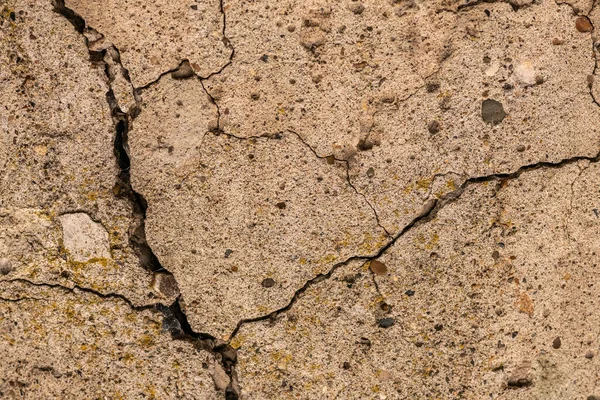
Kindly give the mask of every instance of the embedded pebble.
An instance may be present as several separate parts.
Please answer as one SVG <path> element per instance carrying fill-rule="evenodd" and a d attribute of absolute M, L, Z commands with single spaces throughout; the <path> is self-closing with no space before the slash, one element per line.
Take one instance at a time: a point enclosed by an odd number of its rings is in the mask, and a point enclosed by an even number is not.
<path fill-rule="evenodd" d="M 561 341 L 560 337 L 556 337 L 553 341 L 552 346 L 555 349 L 559 349 L 561 346 Z"/>
<path fill-rule="evenodd" d="M 0 275 L 6 275 L 13 271 L 13 268 L 11 262 L 6 258 L 1 258 L 0 261 Z"/>
<path fill-rule="evenodd" d="M 180 79 L 178 80 L 186 79 L 190 78 L 195 75 L 194 71 L 192 67 L 189 62 L 188 60 L 182 62 L 178 69 L 172 72 L 171 75 L 173 79 Z"/>
<path fill-rule="evenodd" d="M 429 133 L 434 134 L 439 132 L 440 130 L 440 124 L 437 120 L 433 120 L 428 123 L 428 129 Z"/>
<path fill-rule="evenodd" d="M 363 13 L 365 9 L 365 7 L 362 3 L 356 2 L 354 2 L 349 5 L 350 12 L 351 10 L 354 14 L 359 15 Z"/>
<path fill-rule="evenodd" d="M 266 288 L 270 288 L 274 286 L 275 282 L 272 278 L 265 278 L 261 283 L 262 286 Z"/>
<path fill-rule="evenodd" d="M 515 76 L 519 82 L 525 85 L 532 85 L 536 83 L 536 72 L 531 61 L 523 61 L 514 68 L 514 72 Z"/>
<path fill-rule="evenodd" d="M 395 319 L 390 317 L 385 317 L 387 318 L 382 318 L 377 321 L 378 322 L 378 326 L 382 328 L 388 328 L 394 325 L 395 323 Z"/>
<path fill-rule="evenodd" d="M 507 115 L 503 108 L 502 104 L 495 100 L 491 99 L 487 99 L 482 102 L 482 109 L 481 114 L 484 121 L 496 125 L 502 122 Z"/>
<path fill-rule="evenodd" d="M 577 30 L 582 33 L 590 32 L 593 30 L 593 26 L 588 17 L 584 16 L 581 16 L 576 19 L 575 25 Z"/>
<path fill-rule="evenodd" d="M 595 355 L 593 351 L 592 350 L 588 350 L 585 354 L 585 358 L 590 359 L 592 359 L 594 356 Z"/>
<path fill-rule="evenodd" d="M 372 272 L 376 275 L 385 275 L 387 272 L 387 266 L 383 263 L 379 261 L 375 260 L 374 260 L 370 262 L 370 268 Z"/>

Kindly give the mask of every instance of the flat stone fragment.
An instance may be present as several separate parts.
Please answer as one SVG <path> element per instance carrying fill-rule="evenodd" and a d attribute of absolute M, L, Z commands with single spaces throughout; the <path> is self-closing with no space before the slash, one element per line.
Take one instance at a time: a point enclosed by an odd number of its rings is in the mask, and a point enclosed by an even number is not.
<path fill-rule="evenodd" d="M 137 311 L 119 299 L 101 299 L 92 294 L 76 293 L 58 288 L 35 287 L 27 284 L 1 282 L 0 287 L 0 347 L 2 351 L 0 390 L 2 398 L 63 398 L 182 398 L 212 400 L 222 398 L 214 389 L 211 372 L 216 362 L 211 353 L 197 349 L 191 342 L 173 340 L 169 332 L 162 330 L 162 315 L 154 310 Z"/>
<path fill-rule="evenodd" d="M 86 213 L 73 213 L 63 215 L 59 217 L 62 225 L 63 237 L 63 242 L 66 250 L 71 258 L 78 262 L 85 262 L 91 259 L 98 258 L 102 258 L 106 259 L 110 258 L 109 245 L 109 235 L 102 225 L 93 221 Z"/>
<path fill-rule="evenodd" d="M 369 275 L 368 263 L 355 262 L 337 270 L 330 279 L 309 287 L 291 308 L 271 320 L 245 324 L 231 342 L 238 349 L 239 371 L 246 398 L 276 398 L 281 394 L 301 393 L 308 398 L 467 398 L 536 399 L 548 396 L 559 398 L 585 398 L 596 389 L 597 372 L 583 355 L 581 344 L 595 349 L 599 344 L 596 328 L 600 322 L 597 293 L 593 290 L 600 282 L 596 269 L 598 262 L 599 222 L 591 208 L 600 182 L 600 164 L 581 162 L 564 165 L 559 169 L 542 168 L 503 183 L 495 180 L 469 185 L 459 199 L 445 204 L 431 221 L 418 224 L 397 240 L 379 259 L 387 265 L 390 274 L 375 277 L 377 288 Z M 544 307 L 554 310 L 549 316 L 542 315 Z"/>
<path fill-rule="evenodd" d="M 114 0 L 99 2 L 83 0 L 66 0 L 65 4 L 83 18 L 88 25 L 100 33 L 119 50 L 123 66 L 129 71 L 131 81 L 135 87 L 145 86 L 159 78 L 161 74 L 177 68 L 183 60 L 188 60 L 194 72 L 204 77 L 218 71 L 228 62 L 231 52 L 223 35 L 223 17 L 218 0 L 211 0 L 193 3 L 196 7 L 190 7 L 190 1 L 175 0 L 147 2 L 143 0 Z"/>

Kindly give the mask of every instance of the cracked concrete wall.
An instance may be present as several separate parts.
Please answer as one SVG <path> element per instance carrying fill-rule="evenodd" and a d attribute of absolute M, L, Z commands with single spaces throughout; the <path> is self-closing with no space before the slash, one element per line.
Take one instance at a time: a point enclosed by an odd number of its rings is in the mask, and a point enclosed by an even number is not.
<path fill-rule="evenodd" d="M 596 80 L 599 14 L 595 1 L 510 0 L 294 1 L 171 1 L 0 0 L 0 144 L 0 350 L 0 398 L 181 398 L 198 399 L 345 398 L 600 399 L 598 280 L 599 95 Z"/>

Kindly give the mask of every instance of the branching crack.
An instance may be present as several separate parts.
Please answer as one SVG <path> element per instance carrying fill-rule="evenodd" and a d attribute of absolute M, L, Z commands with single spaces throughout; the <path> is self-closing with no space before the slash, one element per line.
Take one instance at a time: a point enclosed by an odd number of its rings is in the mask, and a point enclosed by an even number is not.
<path fill-rule="evenodd" d="M 239 321 L 231 335 L 231 339 L 235 337 L 243 325 L 270 319 L 276 319 L 278 315 L 289 310 L 296 302 L 301 295 L 310 287 L 318 283 L 330 278 L 337 269 L 354 261 L 360 261 L 367 262 L 379 258 L 395 245 L 396 241 L 414 228 L 424 224 L 436 218 L 439 211 L 449 204 L 459 199 L 466 189 L 472 185 L 481 184 L 487 182 L 513 180 L 518 179 L 523 173 L 545 168 L 550 169 L 557 169 L 581 161 L 587 161 L 594 163 L 600 161 L 600 151 L 594 156 L 576 156 L 555 162 L 548 162 L 544 161 L 526 165 L 519 168 L 513 172 L 509 173 L 493 174 L 470 178 L 464 181 L 460 187 L 455 190 L 444 195 L 437 199 L 432 199 L 425 203 L 420 213 L 416 216 L 397 234 L 392 239 L 392 240 L 380 248 L 376 253 L 371 256 L 364 257 L 360 256 L 353 256 L 341 262 L 334 265 L 328 272 L 318 275 L 314 278 L 308 281 L 299 289 L 295 293 L 289 303 L 285 306 L 268 314 Z"/>
<path fill-rule="evenodd" d="M 228 67 L 232 64 L 235 53 L 235 49 L 226 35 L 226 13 L 224 9 L 224 0 L 220 0 L 219 7 L 219 11 L 222 15 L 223 26 L 222 31 L 224 45 L 230 49 L 229 59 L 215 71 L 210 72 L 207 76 L 200 76 L 199 74 L 195 74 L 201 81 L 210 79 L 212 77 L 220 74 Z M 176 71 L 186 62 L 191 61 L 187 59 L 182 59 L 178 66 L 162 73 L 154 80 L 134 89 L 136 94 L 140 93 L 144 90 L 158 83 L 163 77 Z"/>
<path fill-rule="evenodd" d="M 355 192 L 363 197 L 373 212 L 378 224 L 388 235 L 391 239 L 371 256 L 352 256 L 343 261 L 332 266 L 328 272 L 319 274 L 308 281 L 294 293 L 288 304 L 266 315 L 240 320 L 230 336 L 230 340 L 235 337 L 243 325 L 274 318 L 290 309 L 308 288 L 330 278 L 336 270 L 354 261 L 368 262 L 379 258 L 395 245 L 396 241 L 413 229 L 435 219 L 441 209 L 459 199 L 468 187 L 486 182 L 518 179 L 523 173 L 544 168 L 558 168 L 584 160 L 594 164 L 600 160 L 600 151 L 594 156 L 577 156 L 554 162 L 543 161 L 523 166 L 511 173 L 493 174 L 468 178 L 457 189 L 438 198 L 427 201 L 420 212 L 401 230 L 393 236 L 381 225 L 375 208 L 363 193 L 359 192 L 350 179 L 348 160 L 338 159 L 334 160 L 346 163 L 346 180 Z M 221 341 L 208 334 L 192 330 L 182 305 L 181 295 L 172 305 L 158 304 L 147 306 L 135 306 L 124 296 L 115 293 L 103 294 L 92 289 L 76 286 L 72 288 L 56 284 L 37 283 L 23 279 L 14 279 L 28 284 L 72 291 L 79 290 L 104 298 L 117 298 L 123 300 L 134 309 L 157 309 L 164 315 L 164 324 L 170 331 L 174 339 L 190 341 L 200 348 L 212 352 L 232 379 L 226 391 L 226 399 L 238 399 L 241 393 L 237 380 L 235 369 L 237 361 L 237 353 L 229 344 Z M 140 112 L 139 108 L 126 112 L 121 111 L 111 88 L 107 94 L 107 100 L 110 106 L 115 124 L 114 151 L 120 170 L 118 179 L 139 218 L 138 225 L 132 238 L 132 245 L 136 250 L 142 264 L 150 271 L 166 271 L 152 251 L 146 240 L 144 223 L 146 216 L 147 203 L 141 194 L 137 193 L 131 186 L 129 174 L 130 164 L 128 153 L 128 140 L 129 124 Z M 217 109 L 217 128 L 213 133 L 222 134 L 244 140 L 260 137 L 272 137 L 278 134 L 269 134 L 252 137 L 240 137 L 221 131 L 221 112 L 217 103 L 206 88 L 203 81 L 219 74 L 233 62 L 235 50 L 226 35 L 226 17 L 223 0 L 219 0 L 223 21 L 223 40 L 231 49 L 230 59 L 218 70 L 205 77 L 197 76 L 202 83 L 204 90 Z M 55 0 L 55 11 L 64 16 L 83 37 L 88 46 L 87 38 L 83 34 L 86 29 L 86 24 L 83 18 L 65 6 L 64 0 Z M 513 0 L 474 0 L 458 6 L 457 13 L 483 3 L 504 2 L 510 4 L 514 11 L 536 4 L 536 0 L 522 5 Z M 307 146 L 316 157 L 324 160 L 332 156 L 320 156 L 297 132 L 287 130 Z M 157 82 L 165 75 L 175 71 L 175 69 L 163 73 L 154 81 L 140 88 L 132 88 L 134 96 L 144 89 Z M 598 65 L 596 45 L 592 40 L 595 63 L 592 74 L 595 75 Z M 590 83 L 590 94 L 595 104 L 600 106 L 594 95 Z M 6 301 L 23 301 L 24 299 L 6 299 Z M 596 4 L 594 0 L 590 14 Z M 118 56 L 114 61 L 120 64 Z M 109 83 L 112 79 L 107 72 Z M 125 78 L 130 82 L 126 73 Z M 118 50 L 113 47 L 118 55 Z"/>
<path fill-rule="evenodd" d="M 382 229 L 389 238 L 391 238 L 391 234 L 389 232 L 381 223 L 377 212 L 375 208 L 368 199 L 364 193 L 360 192 L 352 182 L 350 176 L 350 164 L 349 160 L 337 158 L 331 155 L 326 156 L 318 154 L 316 150 L 298 133 L 287 128 L 285 131 L 297 137 L 300 142 L 312 152 L 315 157 L 325 160 L 331 159 L 345 164 L 345 173 L 347 183 L 357 195 L 361 196 L 373 212 L 377 225 Z M 220 108 L 217 102 L 204 85 L 203 79 L 200 79 L 203 88 L 206 94 L 215 107 L 217 112 L 217 120 L 216 127 L 212 133 L 217 135 L 222 134 L 226 136 L 240 140 L 246 140 L 262 138 L 279 138 L 282 132 L 272 133 L 266 133 L 259 135 L 241 137 L 224 131 L 221 127 L 221 113 Z"/>

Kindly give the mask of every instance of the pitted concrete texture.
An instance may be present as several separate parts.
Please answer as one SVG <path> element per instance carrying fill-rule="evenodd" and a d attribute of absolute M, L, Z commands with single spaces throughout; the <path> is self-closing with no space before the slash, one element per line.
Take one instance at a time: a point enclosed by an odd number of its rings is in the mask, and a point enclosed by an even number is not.
<path fill-rule="evenodd" d="M 597 191 L 600 171 L 597 164 L 574 163 L 559 169 L 541 169 L 525 173 L 515 180 L 497 180 L 469 186 L 459 199 L 440 208 L 432 220 L 420 223 L 391 246 L 378 260 L 386 265 L 387 273 L 370 278 L 367 264 L 356 263 L 339 270 L 325 283 L 309 288 L 291 309 L 272 320 L 244 326 L 237 335 L 235 345 L 240 347 L 240 377 L 248 398 L 269 398 L 274 391 L 286 393 L 283 398 L 299 393 L 308 398 L 499 398 L 507 399 L 582 398 L 598 390 L 598 359 L 587 357 L 598 350 L 598 296 L 595 287 L 600 283 L 594 267 L 599 262 L 597 253 L 597 218 L 590 203 L 590 195 Z"/>
<path fill-rule="evenodd" d="M 600 399 L 600 320 L 598 282 L 600 234 L 600 95 L 596 78 L 599 43 L 600 10 L 594 0 L 391 0 L 239 0 L 142 1 L 0 0 L 0 398 L 287 399 Z"/>
<path fill-rule="evenodd" d="M 316 275 L 326 273 L 336 264 L 350 257 L 371 255 L 389 240 L 368 204 L 347 182 L 347 164 L 319 158 L 297 135 L 287 132 L 267 137 L 242 139 L 209 131 L 211 121 L 216 120 L 216 113 L 199 81 L 184 82 L 166 77 L 142 94 L 142 111 L 130 130 L 133 187 L 146 198 L 150 205 L 146 222 L 149 242 L 165 268 L 173 273 L 180 286 L 192 327 L 227 337 L 241 319 L 255 318 L 288 305 L 297 289 Z"/>

